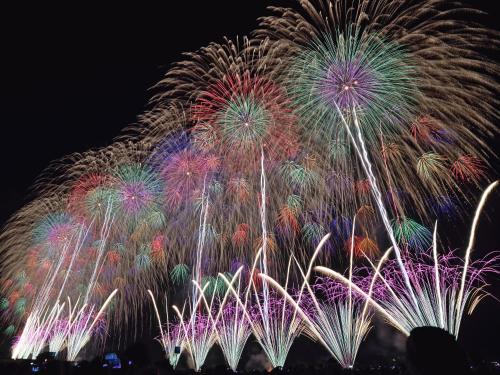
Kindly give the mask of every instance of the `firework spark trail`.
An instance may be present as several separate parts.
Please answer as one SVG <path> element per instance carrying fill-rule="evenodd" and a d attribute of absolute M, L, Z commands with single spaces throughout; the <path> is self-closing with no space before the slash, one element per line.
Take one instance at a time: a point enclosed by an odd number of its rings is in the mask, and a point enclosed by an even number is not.
<path fill-rule="evenodd" d="M 166 354 L 167 356 L 169 352 L 169 351 L 167 347 L 167 342 L 166 342 L 164 333 L 162 327 L 161 319 L 159 313 L 154 296 L 150 289 L 146 290 L 150 296 L 151 299 L 153 304 L 156 317 L 158 321 L 158 327 L 160 331 L 161 339 L 160 341 L 163 347 Z M 167 304 L 167 323 L 168 321 L 168 302 Z"/>
<path fill-rule="evenodd" d="M 374 197 L 385 228 L 391 242 L 399 264 L 402 273 L 409 292 L 412 298 L 416 312 L 419 313 L 417 299 L 414 292 L 406 269 L 402 259 L 400 250 L 396 240 L 382 199 L 382 195 L 378 187 L 377 180 L 373 172 L 372 167 L 358 121 L 356 110 L 353 107 L 351 113 L 352 113 L 359 142 L 359 146 L 356 141 L 342 112 L 336 103 L 334 103 L 336 109 L 339 114 L 359 157 L 362 163 L 363 168 L 370 181 L 371 190 Z"/>
<path fill-rule="evenodd" d="M 66 285 L 66 283 L 71 272 L 76 258 L 80 252 L 85 240 L 86 240 L 94 222 L 95 216 L 93 216 L 88 225 L 82 224 L 77 225 L 68 238 L 65 239 L 56 265 L 51 268 L 37 294 L 34 303 L 33 301 L 32 311 L 44 311 L 50 302 L 49 296 L 55 286 L 55 281 L 58 275 L 60 269 L 67 257 L 68 253 L 72 253 L 69 265 L 65 272 L 64 278 L 60 286 L 56 300 L 59 301 Z M 77 235 L 75 240 L 75 231 Z"/>
<path fill-rule="evenodd" d="M 72 307 L 70 296 L 68 298 L 68 315 L 66 319 L 62 319 L 62 324 L 53 328 L 53 336 L 49 342 L 49 347 L 51 351 L 57 354 L 60 351 L 67 345 L 68 341 L 68 336 L 72 328 L 72 324 L 74 323 L 74 318 L 76 314 L 80 300 L 79 296 L 76 302 Z"/>
<path fill-rule="evenodd" d="M 262 234 L 262 250 L 261 267 L 266 275 L 268 273 L 267 260 L 267 239 L 266 208 L 266 179 L 264 165 L 264 152 L 261 146 L 261 161 L 260 165 L 261 169 L 260 181 L 261 201 L 260 213 Z M 263 286 L 264 302 L 264 312 L 265 316 L 268 316 L 268 309 L 269 291 L 267 285 L 264 280 Z M 269 329 L 267 320 L 266 319 L 267 330 Z"/>
<path fill-rule="evenodd" d="M 66 319 L 60 318 L 54 327 L 49 340 L 49 351 L 56 354 L 63 350 L 67 343 L 67 337 L 69 333 L 71 327 L 71 323 L 72 317 L 76 309 L 76 307 L 79 303 L 79 298 L 76 302 L 74 308 L 72 308 L 71 301 L 70 297 L 68 295 L 68 305 L 67 303 L 68 311 L 68 316 Z"/>
<path fill-rule="evenodd" d="M 178 328 L 174 330 L 169 321 L 168 306 L 168 301 L 166 297 L 165 298 L 166 324 L 166 333 L 163 327 L 160 316 L 154 296 L 151 290 L 148 289 L 148 292 L 152 301 L 154 307 L 155 313 L 158 323 L 158 327 L 160 331 L 160 335 L 161 339 L 159 340 L 164 350 L 165 354 L 169 360 L 170 365 L 175 369 L 179 360 L 183 350 L 185 337 L 183 331 L 180 327 L 176 327 Z M 179 354 L 176 352 L 176 348 L 180 348 Z"/>
<path fill-rule="evenodd" d="M 56 354 L 63 350 L 64 348 L 69 326 L 68 321 L 60 320 L 54 324 L 53 332 L 50 335 L 48 341 L 49 351 Z"/>
<path fill-rule="evenodd" d="M 455 336 L 458 336 L 462 314 L 464 309 L 464 306 L 462 302 L 464 298 L 464 292 L 467 273 L 470 261 L 470 256 L 473 249 L 474 244 L 476 235 L 476 231 L 480 215 L 488 197 L 493 190 L 498 185 L 498 181 L 495 181 L 487 187 L 488 188 L 484 191 L 476 210 L 471 227 L 468 246 L 467 247 L 465 257 L 465 263 L 462 275 L 461 283 L 459 292 L 456 304 L 456 313 L 459 315 L 455 322 L 455 328 L 454 330 Z"/>
<path fill-rule="evenodd" d="M 375 309 L 395 327 L 407 336 L 411 333 L 399 323 L 389 312 L 373 299 L 370 295 L 366 293 L 354 283 L 350 281 L 341 274 L 326 267 L 316 266 L 314 269 L 319 272 L 331 277 L 337 279 L 342 282 L 346 285 L 351 285 L 352 289 L 360 295 L 364 297 Z"/>
<path fill-rule="evenodd" d="M 207 354 L 214 342 L 214 337 L 218 340 L 222 348 L 224 354 L 232 369 L 236 370 L 243 347 L 250 333 L 244 338 L 244 328 L 247 324 L 246 317 L 242 319 L 238 317 L 238 310 L 228 318 L 235 318 L 233 324 L 236 325 L 235 330 L 225 329 L 229 326 L 224 313 L 224 309 L 229 293 L 227 289 L 219 307 L 215 320 L 211 312 L 214 301 L 214 294 L 209 304 L 204 295 L 211 282 L 206 283 L 202 289 L 197 282 L 193 280 L 194 285 L 198 290 L 199 298 L 197 302 L 199 306 L 202 300 L 208 312 L 207 316 L 201 318 L 202 322 L 200 322 L 200 315 L 195 311 L 199 309 L 196 304 L 193 306 L 189 324 L 190 330 L 188 331 L 182 319 L 180 325 L 181 329 L 171 333 L 168 322 L 166 332 L 164 331 L 158 309 L 152 291 L 148 290 L 154 308 L 160 331 L 161 343 L 168 358 L 174 369 L 181 355 L 175 352 L 175 347 L 183 347 L 185 342 L 188 341 L 188 348 L 196 368 L 199 370 L 203 364 Z M 229 283 L 232 286 L 244 267 L 240 267 L 234 275 L 232 279 Z M 179 315 L 178 309 L 174 306 L 174 311 L 178 312 L 179 318 L 184 315 L 184 311 Z M 203 325 L 201 337 L 199 334 L 199 325 Z M 218 322 L 222 322 L 223 326 L 219 329 Z M 168 306 L 167 308 L 167 322 L 168 320 Z M 168 303 L 166 299 L 166 307 Z"/>
<path fill-rule="evenodd" d="M 325 347 L 335 360 L 345 368 L 352 368 L 354 364 L 358 350 L 363 339 L 367 334 L 370 328 L 371 317 L 367 313 L 368 304 L 377 275 L 374 275 L 370 284 L 366 300 L 362 309 L 358 302 L 354 303 L 352 293 L 352 274 L 354 241 L 351 240 L 348 293 L 346 301 L 337 296 L 336 299 L 320 303 L 316 297 L 308 281 L 315 259 L 330 235 L 326 235 L 319 244 L 310 260 L 306 274 L 296 262 L 304 281 L 296 301 L 280 284 L 266 274 L 259 274 L 261 278 L 268 280 L 294 307 L 296 312 L 303 318 L 312 334 L 312 338 L 319 341 Z M 313 311 L 305 311 L 301 305 L 302 293 L 305 286 L 314 306 Z M 383 256 L 379 266 L 388 256 L 390 249 Z M 352 232 L 354 233 L 354 219 Z"/>
<path fill-rule="evenodd" d="M 368 259 L 374 271 L 374 277 L 378 277 L 382 282 L 388 293 L 386 297 L 381 297 L 376 301 L 361 291 L 361 295 L 394 326 L 408 336 L 413 328 L 425 326 L 441 327 L 457 338 L 465 309 L 469 305 L 469 314 L 483 297 L 482 290 L 485 284 L 476 286 L 472 283 L 477 280 L 481 281 L 480 274 L 486 272 L 495 272 L 496 257 L 489 261 L 480 261 L 477 270 L 470 271 L 470 256 L 474 243 L 479 217 L 489 195 L 498 184 L 497 180 L 485 190 L 477 207 L 471 229 L 469 241 L 462 268 L 453 266 L 443 257 L 441 263 L 437 254 L 437 242 L 436 225 L 434 231 L 432 252 L 433 266 L 428 268 L 422 258 L 413 259 L 407 258 L 407 267 L 411 274 L 412 286 L 418 291 L 419 313 L 415 315 L 415 310 L 405 284 L 400 284 L 398 269 L 390 268 L 386 273 L 382 275 L 380 263 L 377 267 Z M 324 267 L 316 267 L 315 269 L 350 286 L 359 292 L 359 287 L 354 283 L 336 272 Z"/>
<path fill-rule="evenodd" d="M 229 308 L 222 314 L 224 314 L 217 328 L 218 342 L 223 352 L 228 365 L 234 372 L 236 372 L 243 350 L 252 332 L 251 327 L 241 308 L 237 302 L 236 305 L 231 307 L 231 311 Z"/>
<path fill-rule="evenodd" d="M 243 309 L 237 301 L 229 306 L 227 300 L 230 291 L 228 287 L 224 299 L 219 308 L 219 312 L 214 324 L 217 330 L 218 340 L 227 362 L 231 369 L 236 372 L 239 361 L 245 345 L 252 331 L 251 325 L 248 320 Z M 231 286 L 238 276 L 238 295 L 241 288 L 241 278 L 236 273 L 231 282 Z M 243 268 L 241 266 L 238 272 L 239 274 Z"/>
<path fill-rule="evenodd" d="M 295 338 L 299 336 L 303 328 L 301 318 L 297 317 L 295 310 L 290 311 L 291 304 L 287 305 L 287 300 L 284 296 L 282 299 L 277 298 L 264 300 L 262 302 L 252 277 L 255 271 L 256 264 L 259 260 L 262 253 L 262 248 L 260 248 L 253 263 L 250 273 L 250 282 L 244 293 L 244 301 L 241 300 L 241 295 L 240 290 L 236 291 L 224 275 L 220 273 L 219 275 L 224 281 L 233 295 L 249 323 L 258 342 L 266 354 L 273 367 L 283 367 L 285 362 L 290 348 Z M 288 265 L 285 285 L 288 285 L 290 274 L 291 258 Z M 249 303 L 253 296 L 254 301 L 255 313 L 251 315 Z M 268 315 L 264 315 L 264 304 L 267 303 Z M 253 289 L 253 295 L 250 293 Z"/>
<path fill-rule="evenodd" d="M 213 298 L 209 305 L 204 295 L 210 283 L 206 283 L 202 289 L 196 280 L 192 280 L 199 296 L 195 304 L 190 306 L 191 314 L 187 326 L 184 320 L 184 308 L 182 312 L 173 304 L 173 308 L 179 318 L 181 326 L 184 332 L 186 346 L 191 356 L 195 371 L 200 371 L 206 359 L 207 354 L 216 341 L 216 333 L 213 324 L 213 318 L 211 315 Z M 200 308 L 202 301 L 207 310 L 207 315 L 203 315 Z"/>
<path fill-rule="evenodd" d="M 443 306 L 442 298 L 442 294 L 440 282 L 439 267 L 438 261 L 437 246 L 437 221 L 434 227 L 433 235 L 433 239 L 432 250 L 434 262 L 434 273 L 435 279 L 436 293 L 438 301 L 439 313 L 439 318 L 440 328 L 444 328 L 444 313 L 441 307 Z"/>
<path fill-rule="evenodd" d="M 83 246 L 84 241 L 87 237 L 90 230 L 94 223 L 95 217 L 93 217 L 90 223 L 87 227 L 83 235 L 84 229 L 83 223 L 80 227 L 76 244 L 66 273 L 63 281 L 58 295 L 57 300 L 59 300 L 61 296 L 69 276 L 71 271 L 72 271 L 75 260 L 80 252 L 80 251 Z"/>
<path fill-rule="evenodd" d="M 242 304 L 240 296 L 228 282 L 226 278 L 222 276 L 228 287 L 234 294 L 238 302 L 246 312 L 245 314 L 259 343 L 265 352 L 273 367 L 283 367 L 290 348 L 294 340 L 302 332 L 302 323 L 295 313 L 288 311 L 287 300 L 283 297 L 281 300 L 271 301 L 267 282 L 265 279 L 262 284 L 262 298 L 260 297 L 253 279 L 256 264 L 260 260 L 262 268 L 267 274 L 267 259 L 266 255 L 267 247 L 266 200 L 266 180 L 264 164 L 264 153 L 261 147 L 261 168 L 260 183 L 261 205 L 260 212 L 262 235 L 262 246 L 259 250 L 252 267 L 250 275 L 250 282 L 245 293 L 245 300 Z M 253 290 L 256 310 L 256 312 L 251 318 L 247 308 L 250 297 L 251 299 L 251 290 Z M 291 259 L 289 260 L 287 269 L 285 285 L 288 285 L 290 275 Z"/>
<path fill-rule="evenodd" d="M 257 312 L 254 318 L 254 333 L 257 337 L 262 347 L 269 359 L 273 367 L 283 368 L 285 362 L 292 344 L 296 337 L 298 337 L 302 331 L 302 323 L 295 313 L 295 311 L 289 311 L 289 306 L 285 297 L 271 301 L 268 294 L 263 296 L 263 302 L 261 303 L 254 283 L 252 282 L 255 294 L 255 304 L 257 307 Z M 285 289 L 287 288 L 289 280 L 292 261 L 290 259 L 287 270 L 285 284 Z M 269 306 L 272 302 L 273 306 Z"/>
<path fill-rule="evenodd" d="M 62 304 L 56 303 L 50 313 L 48 319 L 43 319 L 42 322 L 38 321 L 38 328 L 35 333 L 33 342 L 34 342 L 33 348 L 31 354 L 33 359 L 37 358 L 38 356 L 46 345 L 50 334 L 54 327 L 64 307 L 64 303 Z"/>
<path fill-rule="evenodd" d="M 94 331 L 93 331 L 95 327 L 108 305 L 119 290 L 116 288 L 107 298 L 89 325 L 96 307 L 95 305 L 91 305 L 83 304 L 82 308 L 77 312 L 74 318 L 71 322 L 71 327 L 67 339 L 67 361 L 74 361 L 82 349 L 90 340 Z"/>
<path fill-rule="evenodd" d="M 64 303 L 60 305 L 57 301 L 52 308 L 43 311 L 35 310 L 31 312 L 27 319 L 24 327 L 19 339 L 14 346 L 12 351 L 11 358 L 14 359 L 22 358 L 26 359 L 30 357 L 36 358 L 46 344 L 48 337 L 52 330 L 60 314 L 64 307 Z"/>
<path fill-rule="evenodd" d="M 308 292 L 312 295 L 313 294 L 312 290 L 308 281 L 310 277 L 314 263 L 325 243 L 327 242 L 331 235 L 329 232 L 321 240 L 317 246 L 311 258 L 305 275 L 303 273 L 299 263 L 292 253 L 292 258 L 295 259 L 296 264 L 303 278 L 302 284 L 298 294 L 297 302 L 294 301 L 294 305 L 300 306 L 301 301 L 303 296 L 304 288 L 308 287 L 307 288 Z M 320 307 L 316 303 L 316 308 Z M 313 298 L 313 302 L 317 300 Z M 295 312 L 299 311 L 296 308 Z M 354 229 L 354 224 L 353 227 Z"/>
<path fill-rule="evenodd" d="M 70 247 L 71 243 L 73 239 L 73 234 L 70 239 L 64 243 L 60 258 L 59 259 L 55 269 L 47 275 L 34 303 L 32 310 L 35 311 L 43 311 L 46 309 L 49 302 L 49 295 L 51 291 L 59 270 L 63 263 L 67 252 Z M 62 290 L 59 290 L 59 297 L 60 295 Z M 60 299 L 58 297 L 57 301 Z"/>
<path fill-rule="evenodd" d="M 115 215 L 112 209 L 112 204 L 111 200 L 108 200 L 104 218 L 104 222 L 100 229 L 100 238 L 98 250 L 98 255 L 94 267 L 92 275 L 88 283 L 88 287 L 82 304 L 86 305 L 94 290 L 95 284 L 97 281 L 101 270 L 103 265 L 101 261 L 103 257 L 109 235 L 114 221 Z M 111 294 L 114 296 L 114 292 Z"/>
<path fill-rule="evenodd" d="M 202 199 L 202 203 L 199 220 L 198 239 L 197 247 L 196 252 L 196 266 L 194 270 L 194 279 L 200 285 L 202 277 L 201 270 L 202 257 L 205 244 L 206 236 L 207 220 L 209 201 L 208 195 L 206 193 L 206 175 L 203 184 Z M 192 295 L 192 304 L 194 305 L 197 299 L 198 288 L 193 284 Z"/>

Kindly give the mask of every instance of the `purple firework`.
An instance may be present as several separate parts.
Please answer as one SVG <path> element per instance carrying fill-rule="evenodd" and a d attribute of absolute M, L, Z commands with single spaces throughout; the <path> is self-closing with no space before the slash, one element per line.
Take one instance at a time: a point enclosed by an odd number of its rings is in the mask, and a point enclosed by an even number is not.
<path fill-rule="evenodd" d="M 325 102 L 330 104 L 332 107 L 336 105 L 341 109 L 349 109 L 355 107 L 363 107 L 372 102 L 374 97 L 375 79 L 374 75 L 367 64 L 362 62 L 358 57 L 350 61 L 335 61 L 331 63 L 323 78 L 319 83 L 319 91 Z"/>

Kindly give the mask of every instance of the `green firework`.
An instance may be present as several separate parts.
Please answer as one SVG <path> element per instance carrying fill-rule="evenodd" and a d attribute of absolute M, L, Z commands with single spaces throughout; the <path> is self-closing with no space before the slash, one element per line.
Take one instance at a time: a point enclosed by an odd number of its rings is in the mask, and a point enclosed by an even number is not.
<path fill-rule="evenodd" d="M 0 300 L 0 310 L 2 310 L 3 311 L 8 309 L 9 307 L 9 302 L 8 298 L 4 297 L 3 296 Z"/>
<path fill-rule="evenodd" d="M 287 197 L 287 206 L 292 210 L 295 212 L 299 212 L 302 208 L 303 202 L 302 203 L 302 199 L 300 196 L 293 194 L 292 194 Z"/>
<path fill-rule="evenodd" d="M 4 331 L 4 335 L 8 337 L 12 337 L 14 335 L 15 331 L 15 326 L 13 325 L 9 325 Z"/>
<path fill-rule="evenodd" d="M 299 113 L 306 131 L 310 132 L 312 138 L 321 141 L 325 138 L 337 143 L 332 144 L 334 156 L 344 151 L 336 146 L 349 144 L 344 127 L 338 117 L 341 110 L 348 121 L 351 112 L 354 108 L 358 113 L 364 137 L 368 144 L 377 143 L 381 131 L 384 135 L 401 134 L 404 130 L 404 125 L 413 118 L 419 93 L 417 87 L 415 70 L 411 64 L 411 58 L 402 47 L 385 40 L 374 34 L 368 34 L 356 31 L 322 35 L 299 53 L 292 66 L 287 85 Z"/>
<path fill-rule="evenodd" d="M 317 223 L 313 222 L 308 222 L 310 223 L 305 223 L 302 229 L 302 234 L 307 241 L 312 243 L 315 244 L 320 241 L 323 236 L 327 233 L 324 227 Z"/>
<path fill-rule="evenodd" d="M 441 178 L 449 173 L 448 172 L 445 164 L 446 159 L 443 156 L 433 152 L 427 152 L 420 157 L 417 162 L 416 169 L 419 176 L 425 181 L 430 181 L 436 178 Z"/>
<path fill-rule="evenodd" d="M 178 285 L 182 285 L 187 282 L 187 281 L 189 277 L 189 267 L 185 264 L 177 264 L 177 265 L 173 267 L 172 271 L 170 273 L 170 278 L 173 284 Z"/>
<path fill-rule="evenodd" d="M 397 241 L 404 246 L 407 246 L 409 249 L 417 251 L 424 251 L 428 249 L 431 244 L 432 235 L 428 228 L 409 218 L 405 218 L 398 220 L 393 220 L 392 227 Z"/>
<path fill-rule="evenodd" d="M 222 133 L 228 144 L 240 148 L 247 148 L 254 145 L 262 139 L 266 135 L 269 122 L 265 109 L 251 97 L 238 97 L 228 103 L 226 110 L 222 115 L 219 121 L 222 129 Z"/>
<path fill-rule="evenodd" d="M 24 298 L 19 298 L 16 302 L 14 306 L 14 310 L 17 315 L 23 315 L 25 311 L 26 307 L 26 299 Z"/>
<path fill-rule="evenodd" d="M 318 180 L 319 178 L 318 174 L 314 171 L 300 164 L 293 161 L 285 161 L 281 167 L 281 173 L 284 178 L 291 187 L 300 189 L 306 191 L 312 188 Z"/>

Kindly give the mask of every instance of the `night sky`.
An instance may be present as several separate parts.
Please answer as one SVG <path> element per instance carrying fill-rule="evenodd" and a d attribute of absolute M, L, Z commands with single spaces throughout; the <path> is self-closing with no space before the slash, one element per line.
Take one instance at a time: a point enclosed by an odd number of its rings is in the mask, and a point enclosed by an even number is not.
<path fill-rule="evenodd" d="M 0 62 L 1 66 L 0 135 L 0 225 L 30 198 L 30 186 L 42 170 L 52 161 L 70 153 L 108 145 L 121 129 L 135 121 L 137 116 L 146 108 L 151 94 L 150 88 L 161 79 L 171 63 L 182 59 L 182 52 L 193 51 L 213 41 L 220 42 L 224 36 L 233 38 L 247 34 L 257 26 L 257 16 L 268 14 L 265 6 L 293 4 L 293 1 L 238 0 L 218 1 L 175 1 L 176 6 L 143 9 L 125 8 L 124 1 L 115 9 L 46 8 L 46 4 L 2 11 Z M 500 359 L 500 302 L 489 298 L 480 305 L 473 317 L 465 319 L 461 341 L 472 356 Z M 478 253 L 500 249 L 497 233 L 500 220 L 500 193 L 496 192 L 491 199 L 478 233 Z M 485 25 L 499 29 L 500 2 L 496 0 L 468 0 L 476 7 L 489 13 L 484 19 Z M 469 225 L 468 220 L 464 225 L 449 229 L 449 236 L 455 238 L 454 246 L 465 246 L 466 236 L 453 236 Z M 497 276 L 491 289 L 500 298 L 500 282 Z M 498 149 L 499 141 L 495 140 L 491 145 Z M 495 160 L 496 178 L 500 175 Z"/>

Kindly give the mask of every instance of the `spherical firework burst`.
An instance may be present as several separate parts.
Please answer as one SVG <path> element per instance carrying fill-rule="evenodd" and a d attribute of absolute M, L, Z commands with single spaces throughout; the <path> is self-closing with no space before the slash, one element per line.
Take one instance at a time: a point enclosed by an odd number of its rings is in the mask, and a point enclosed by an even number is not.
<path fill-rule="evenodd" d="M 321 150 L 323 160 L 330 161 L 322 168 L 334 170 L 336 175 L 355 180 L 365 175 L 363 159 L 355 149 L 348 128 L 352 129 L 355 143 L 359 143 L 358 136 L 362 137 L 369 161 L 383 192 L 399 189 L 407 194 L 407 202 L 396 201 L 391 208 L 395 213 L 404 216 L 407 205 L 424 217 L 430 212 L 427 198 L 451 192 L 460 195 L 466 191 L 465 182 L 476 182 L 484 177 L 484 162 L 490 153 L 483 140 L 496 129 L 491 119 L 497 116 L 495 77 L 499 74 L 496 66 L 478 53 L 477 47 L 488 48 L 487 44 L 492 31 L 471 25 L 458 14 L 466 8 L 451 6 L 445 1 L 424 1 L 416 5 L 410 1 L 369 1 L 352 4 L 348 1 L 308 0 L 300 2 L 302 9 L 272 8 L 276 15 L 261 18 L 261 27 L 255 34 L 261 38 L 270 38 L 287 51 L 291 68 L 285 69 L 282 76 L 302 118 L 301 127 L 309 132 L 317 150 Z M 336 200 L 341 212 L 351 217 L 362 198 L 360 192 L 343 190 Z M 488 98 L 477 107 L 469 105 L 480 97 Z M 413 184 L 415 170 L 423 182 Z M 359 124 L 359 131 L 355 131 L 354 116 Z M 478 14 L 473 9 L 465 9 L 470 15 Z"/>
<path fill-rule="evenodd" d="M 404 128 L 401 124 L 414 112 L 419 93 L 415 81 L 415 72 L 411 62 L 411 58 L 401 47 L 386 41 L 375 35 L 365 35 L 356 30 L 334 35 L 328 34 L 321 35 L 318 40 L 311 41 L 311 45 L 297 56 L 290 73 L 290 88 L 298 111 L 305 118 L 315 119 L 304 124 L 316 138 L 332 139 L 334 144 L 346 144 L 350 142 L 339 118 L 338 109 L 348 114 L 353 109 L 359 110 L 362 132 L 368 145 L 379 144 L 380 133 L 389 136 L 401 134 Z"/>
<path fill-rule="evenodd" d="M 248 70 L 239 75 L 224 77 L 221 81 L 211 84 L 206 91 L 202 91 L 193 108 L 193 115 L 196 122 L 194 129 L 194 142 L 204 149 L 214 150 L 230 168 L 241 170 L 241 163 L 255 169 L 260 165 L 261 148 L 268 159 L 275 161 L 295 156 L 298 150 L 298 141 L 295 129 L 295 117 L 292 113 L 291 104 L 280 87 L 272 82 L 269 78 L 254 75 Z"/>
<path fill-rule="evenodd" d="M 130 217 L 135 218 L 147 215 L 148 210 L 160 208 L 159 199 L 161 199 L 162 187 L 161 180 L 147 167 L 137 164 L 135 165 L 124 165 L 119 167 L 116 172 L 116 184 L 120 208 L 124 218 Z"/>

